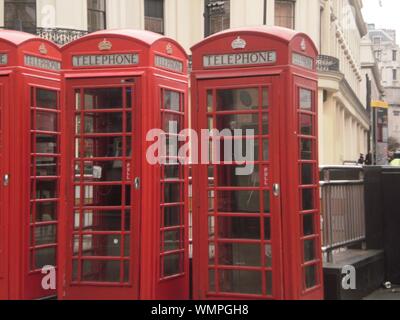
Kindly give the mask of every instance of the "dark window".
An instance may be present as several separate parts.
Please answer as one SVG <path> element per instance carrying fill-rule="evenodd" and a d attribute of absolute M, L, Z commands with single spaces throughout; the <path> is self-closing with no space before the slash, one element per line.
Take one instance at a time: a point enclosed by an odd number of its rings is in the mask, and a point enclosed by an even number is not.
<path fill-rule="evenodd" d="M 392 59 L 393 61 L 397 61 L 397 52 L 398 51 L 394 50 L 392 52 Z"/>
<path fill-rule="evenodd" d="M 27 32 L 31 33 L 36 34 L 36 25 L 37 21 L 36 16 L 36 0 L 5 0 L 4 5 L 5 14 L 4 19 L 5 28 L 15 30 Z"/>
<path fill-rule="evenodd" d="M 145 0 L 145 30 L 152 31 L 157 33 L 164 34 L 164 0 Z"/>
<path fill-rule="evenodd" d="M 295 1 L 293 0 L 284 0 L 286 1 L 278 0 L 280 1 L 275 1 L 275 25 L 292 29 L 296 28 L 295 27 Z"/>
<path fill-rule="evenodd" d="M 205 0 L 205 35 L 206 37 L 213 34 L 230 28 L 230 0 L 219 1 Z"/>
<path fill-rule="evenodd" d="M 88 30 L 89 32 L 93 32 L 106 29 L 106 0 L 88 0 L 87 4 L 88 8 Z"/>
<path fill-rule="evenodd" d="M 392 72 L 393 70 L 393 81 L 396 81 L 397 79 L 397 69 L 393 69 Z"/>

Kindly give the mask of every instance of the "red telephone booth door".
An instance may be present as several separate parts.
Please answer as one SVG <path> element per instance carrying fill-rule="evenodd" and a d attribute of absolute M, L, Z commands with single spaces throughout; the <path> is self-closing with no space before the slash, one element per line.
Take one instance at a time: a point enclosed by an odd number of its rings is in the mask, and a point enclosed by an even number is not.
<path fill-rule="evenodd" d="M 71 144 L 67 154 L 69 183 L 66 191 L 67 197 L 67 243 L 72 244 L 66 256 L 66 275 L 64 293 L 64 298 L 72 297 L 76 299 L 137 299 L 139 282 L 137 269 L 139 250 L 139 198 L 136 183 L 140 170 L 140 132 L 137 114 L 138 108 L 137 83 L 134 78 L 93 78 L 78 80 L 67 80 L 67 123 L 68 137 L 76 142 Z"/>
<path fill-rule="evenodd" d="M 0 254 L 0 300 L 4 299 L 8 299 L 8 224 L 8 215 L 9 211 L 8 206 L 8 187 L 7 182 L 8 166 L 8 157 L 6 153 L 8 149 L 8 111 L 5 107 L 7 104 L 7 85 L 8 77 L 0 77 L 0 180 Z"/>
<path fill-rule="evenodd" d="M 221 150 L 220 164 L 202 165 L 199 173 L 200 185 L 198 189 L 200 193 L 199 238 L 200 243 L 199 272 L 200 299 L 209 298 L 237 298 L 280 299 L 283 294 L 281 243 L 281 212 L 279 194 L 280 175 L 279 150 L 279 107 L 275 84 L 278 80 L 276 76 L 227 79 L 199 81 L 199 128 L 223 130 L 242 130 L 244 136 L 249 129 L 246 138 L 240 138 L 244 147 L 251 139 L 253 143 L 248 149 L 238 154 L 249 155 L 248 150 L 252 150 L 253 155 L 252 170 L 245 173 L 238 173 L 237 168 L 244 168 L 234 156 L 233 162 L 225 161 L 226 154 Z M 224 145 L 229 142 L 229 138 L 225 138 Z M 216 151 L 213 145 L 213 153 Z"/>

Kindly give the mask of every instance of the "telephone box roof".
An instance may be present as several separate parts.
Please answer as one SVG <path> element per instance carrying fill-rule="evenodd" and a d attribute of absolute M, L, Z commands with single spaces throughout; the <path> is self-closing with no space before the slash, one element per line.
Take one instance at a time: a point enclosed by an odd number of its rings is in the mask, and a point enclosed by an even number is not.
<path fill-rule="evenodd" d="M 254 34 L 265 37 L 272 38 L 283 41 L 289 43 L 298 36 L 300 36 L 308 38 L 314 47 L 317 52 L 315 44 L 307 34 L 290 29 L 281 27 L 273 26 L 257 26 L 255 27 L 235 28 L 222 31 L 208 37 L 202 41 L 193 46 L 190 50 L 194 50 L 210 42 L 215 41 L 220 38 L 226 37 L 227 35 L 238 34 Z"/>
<path fill-rule="evenodd" d="M 11 30 L 0 30 L 0 39 L 4 41 L 6 41 L 16 46 L 18 46 L 29 40 L 36 40 L 40 39 L 40 38 L 32 34 L 27 33 L 19 31 Z"/>

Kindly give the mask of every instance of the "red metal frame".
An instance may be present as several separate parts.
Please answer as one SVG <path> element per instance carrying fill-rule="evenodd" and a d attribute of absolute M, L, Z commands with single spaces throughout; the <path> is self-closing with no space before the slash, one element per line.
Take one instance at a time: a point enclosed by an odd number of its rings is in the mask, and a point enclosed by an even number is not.
<path fill-rule="evenodd" d="M 257 120 L 258 134 L 268 125 L 268 134 L 261 137 L 269 139 L 269 157 L 266 162 L 263 158 L 263 146 L 258 145 L 259 156 L 256 163 L 261 169 L 256 171 L 259 181 L 249 188 L 244 181 L 228 174 L 223 164 L 213 165 L 213 185 L 209 184 L 208 166 L 203 164 L 193 168 L 193 195 L 194 234 L 193 239 L 193 266 L 194 298 L 201 299 L 323 299 L 322 268 L 322 256 L 320 248 L 319 200 L 318 195 L 317 112 L 317 76 L 315 66 L 316 48 L 307 35 L 283 28 L 271 27 L 261 27 L 246 29 L 228 30 L 208 38 L 193 47 L 192 100 L 193 110 L 192 123 L 196 131 L 209 128 L 207 117 L 212 116 L 213 126 L 220 130 L 232 124 L 217 118 L 228 117 L 237 128 L 244 128 Z M 250 204 L 246 205 L 232 192 L 239 191 L 270 191 L 270 212 L 265 213 L 262 195 L 257 198 L 260 203 L 252 209 Z M 276 59 L 267 63 L 256 62 L 246 65 L 234 65 L 235 54 L 275 51 Z M 238 101 L 243 105 L 239 109 L 234 107 L 231 100 L 224 110 L 216 110 L 218 103 L 216 96 L 220 89 L 238 90 L 243 92 L 228 92 L 231 98 L 244 94 Z M 206 55 L 232 55 L 229 59 L 230 66 L 210 66 L 202 65 Z M 269 88 L 269 105 L 266 111 L 263 106 L 261 88 Z M 272 269 L 269 264 L 264 244 L 272 244 Z M 311 106 L 300 103 L 300 90 L 304 90 L 304 97 L 310 97 Z M 227 220 L 209 220 L 209 216 L 240 218 L 235 223 L 233 219 Z M 208 110 L 207 92 L 212 92 L 213 109 Z M 273 194 L 273 184 L 281 185 L 279 197 Z M 313 147 L 308 154 L 308 144 L 301 141 L 313 141 Z M 245 104 L 252 94 L 254 99 L 246 109 Z M 260 249 L 259 253 L 251 252 L 251 244 Z M 219 244 L 236 243 L 230 249 Z M 264 232 L 271 227 L 271 240 Z M 219 270 L 227 270 L 232 272 L 229 277 Z M 209 213 L 208 200 L 214 202 Z M 234 207 L 226 199 L 237 202 Z M 264 223 L 267 218 L 271 218 L 270 225 Z M 209 243 L 215 243 L 215 249 L 210 248 Z M 210 276 L 215 277 L 215 281 L 209 281 Z M 250 245 L 240 248 L 241 243 Z M 267 285 L 272 281 L 272 289 Z"/>
<path fill-rule="evenodd" d="M 63 47 L 63 81 L 65 113 L 64 122 L 63 165 L 62 214 L 60 242 L 66 244 L 60 250 L 60 274 L 58 285 L 59 299 L 187 299 L 189 295 L 188 252 L 186 203 L 187 171 L 182 165 L 178 179 L 167 181 L 163 175 L 163 165 L 150 165 L 146 158 L 146 151 L 153 142 L 146 141 L 146 136 L 150 129 L 162 128 L 165 115 L 178 116 L 183 129 L 187 124 L 187 94 L 188 90 L 187 57 L 183 49 L 174 40 L 146 31 L 116 30 L 97 32 Z M 84 89 L 92 89 L 105 88 L 104 94 L 110 93 L 112 88 L 132 91 L 132 110 L 129 124 L 127 116 L 128 100 L 123 93 L 122 106 L 113 108 L 109 106 L 94 111 L 87 108 L 87 94 L 82 94 Z M 83 200 L 83 188 L 79 190 L 82 200 L 75 202 L 74 185 L 89 185 L 104 189 L 120 183 L 129 187 L 131 202 L 126 204 L 127 193 L 123 192 L 118 205 L 114 205 L 109 197 Z M 108 55 L 137 53 L 138 60 L 136 65 L 89 66 L 77 67 L 71 63 L 75 55 Z M 102 138 L 106 142 L 114 137 L 132 135 L 130 156 L 126 150 L 127 139 L 123 139 L 121 156 L 114 156 L 107 153 L 103 142 L 93 143 L 94 147 L 82 142 L 70 143 L 76 138 Z M 82 273 L 82 263 L 73 265 L 73 261 L 117 261 L 121 276 L 116 280 L 111 278 L 116 272 L 105 272 L 104 264 L 97 272 L 89 274 L 87 266 Z M 127 222 L 110 227 L 111 212 L 105 217 L 99 217 L 98 210 L 120 212 L 130 209 L 130 230 L 124 230 Z M 182 197 L 175 203 L 166 203 L 162 187 L 172 182 L 180 184 Z M 179 225 L 165 227 L 163 217 L 165 207 L 178 207 L 180 211 Z M 170 89 L 178 94 L 180 110 L 166 110 L 163 92 Z M 171 249 L 163 250 L 161 234 L 174 230 L 181 230 L 181 238 L 172 238 Z M 85 175 L 83 166 L 75 173 L 76 160 L 82 162 L 89 162 L 98 167 L 97 177 Z M 119 162 L 122 171 L 119 175 L 124 180 L 110 178 L 105 182 L 110 162 Z M 174 70 L 164 66 L 156 65 L 156 56 L 161 56 L 176 62 L 183 68 Z M 164 261 L 170 262 L 179 254 L 178 272 L 163 274 Z M 92 218 L 90 228 L 82 228 L 84 211 L 91 213 Z M 115 129 L 116 113 L 123 113 L 122 133 Z M 123 261 L 130 261 L 130 279 L 124 279 Z M 111 123 L 107 132 L 96 133 L 96 124 Z M 80 102 L 85 108 L 76 110 L 75 90 L 80 90 Z M 75 153 L 76 143 L 79 143 L 85 155 Z M 76 210 L 80 221 L 78 230 L 74 230 Z M 76 117 L 80 117 L 80 133 L 75 127 Z M 140 178 L 140 189 L 135 188 L 135 177 Z M 123 237 L 118 239 L 118 235 L 131 235 L 130 239 Z M 79 245 L 74 245 L 74 234 L 77 238 Z M 129 243 L 129 252 L 122 252 Z M 102 236 L 96 240 L 87 236 Z M 132 132 L 127 132 L 128 125 L 132 128 Z M 89 130 L 85 124 L 90 119 Z M 112 252 L 117 247 L 118 255 Z M 115 143 L 107 150 L 115 148 Z M 96 189 L 87 189 L 92 193 Z"/>
<path fill-rule="evenodd" d="M 7 55 L 7 63 L 0 67 L 2 76 L 2 112 L 4 112 L 2 131 L 3 146 L 1 164 L 1 176 L 3 180 L 6 174 L 10 177 L 8 186 L 1 185 L 1 208 L 0 227 L 14 232 L 3 233 L 0 246 L 2 251 L 8 253 L 3 261 L 0 289 L 0 297 L 4 299 L 37 299 L 55 295 L 55 290 L 48 290 L 42 287 L 42 267 L 46 265 L 55 266 L 57 241 L 59 176 L 59 145 L 60 129 L 59 124 L 61 111 L 59 98 L 61 55 L 57 46 L 52 43 L 29 34 L 13 31 L 5 30 L 0 32 L 1 53 Z M 54 149 L 51 155 L 36 147 L 45 147 Z M 55 99 L 39 105 L 39 101 L 44 101 L 52 94 Z M 52 128 L 40 127 L 49 124 Z M 41 95 L 35 96 L 40 91 Z M 54 203 L 53 207 L 48 205 Z"/>

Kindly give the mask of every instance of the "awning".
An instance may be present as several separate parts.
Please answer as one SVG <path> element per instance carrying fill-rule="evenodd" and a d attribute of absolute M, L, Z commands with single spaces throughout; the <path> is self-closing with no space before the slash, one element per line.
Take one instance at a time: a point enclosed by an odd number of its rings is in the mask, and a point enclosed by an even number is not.
<path fill-rule="evenodd" d="M 389 108 L 389 104 L 386 102 L 384 101 L 375 100 L 371 101 L 371 107 L 376 108 L 382 108 L 387 109 Z"/>

